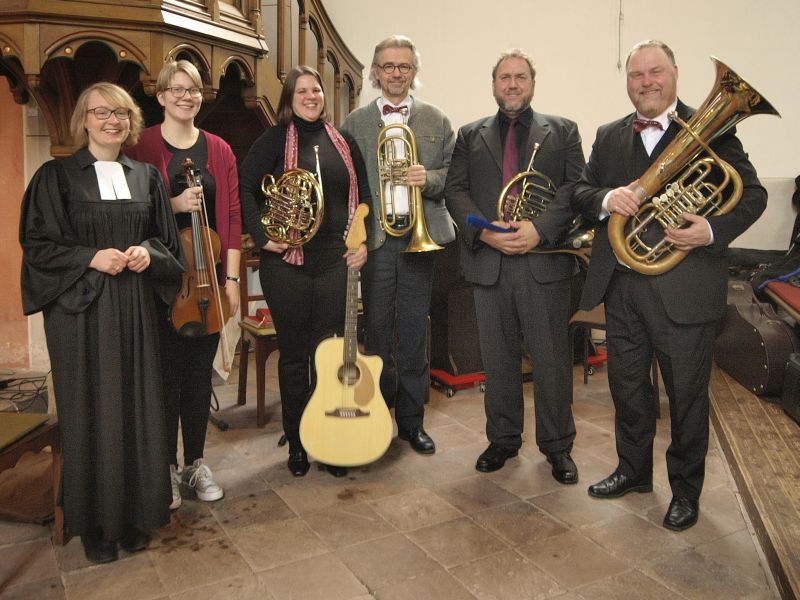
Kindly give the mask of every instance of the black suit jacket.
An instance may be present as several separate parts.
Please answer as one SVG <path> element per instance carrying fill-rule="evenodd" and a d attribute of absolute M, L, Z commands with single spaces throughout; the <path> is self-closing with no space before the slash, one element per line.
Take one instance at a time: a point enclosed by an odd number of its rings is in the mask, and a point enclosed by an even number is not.
<path fill-rule="evenodd" d="M 502 147 L 498 114 L 462 126 L 458 134 L 445 186 L 446 205 L 460 230 L 462 242 L 462 267 L 466 280 L 483 285 L 492 285 L 498 280 L 502 254 L 479 240 L 480 230 L 465 225 L 468 214 L 476 214 L 490 221 L 497 220 L 497 202 L 502 186 Z M 572 187 L 585 165 L 580 136 L 575 122 L 556 116 L 541 114 L 534 111 L 527 142 L 520 149 L 520 157 L 527 167 L 534 143 L 542 143 L 532 168 L 550 177 L 557 189 L 557 193 L 547 210 L 533 222 L 542 239 L 542 247 L 560 242 L 573 218 L 570 202 Z M 574 256 L 563 254 L 527 254 L 526 259 L 532 275 L 540 284 L 561 280 L 571 276 L 575 269 Z"/>
<path fill-rule="evenodd" d="M 714 236 L 714 242 L 710 246 L 693 250 L 673 269 L 661 275 L 651 276 L 652 284 L 658 289 L 669 318 L 678 323 L 702 323 L 723 317 L 727 291 L 727 254 L 729 244 L 757 220 L 766 207 L 767 193 L 758 180 L 756 173 L 733 129 L 711 143 L 712 149 L 738 172 L 743 182 L 743 194 L 737 206 L 727 215 L 707 217 Z M 649 158 L 640 137 L 633 129 L 634 112 L 625 117 L 599 128 L 589 161 L 579 182 L 575 185 L 572 203 L 574 209 L 596 224 L 591 261 L 581 300 L 580 307 L 587 310 L 602 302 L 613 273 L 618 263 L 608 240 L 607 219 L 598 221 L 603 199 L 609 191 L 637 180 L 675 137 L 680 128 L 675 122 L 670 125 Z M 695 111 L 679 101 L 676 110 L 682 119 L 687 120 Z"/>

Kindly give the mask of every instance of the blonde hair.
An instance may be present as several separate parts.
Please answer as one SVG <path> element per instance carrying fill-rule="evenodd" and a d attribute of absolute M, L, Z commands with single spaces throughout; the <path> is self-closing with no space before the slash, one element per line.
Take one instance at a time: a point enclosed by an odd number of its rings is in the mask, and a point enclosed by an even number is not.
<path fill-rule="evenodd" d="M 123 144 L 129 146 L 135 145 L 144 126 L 144 121 L 141 110 L 131 96 L 123 88 L 108 82 L 98 82 L 85 89 L 78 98 L 70 122 L 70 131 L 75 145 L 80 148 L 88 146 L 88 138 L 85 126 L 86 115 L 89 108 L 89 98 L 93 91 L 98 91 L 111 106 L 108 108 L 124 108 L 130 110 L 130 127 L 128 136 Z"/>
<path fill-rule="evenodd" d="M 162 68 L 158 76 L 156 84 L 156 92 L 164 92 L 170 85 L 172 79 L 176 73 L 181 72 L 185 73 L 192 81 L 194 85 L 202 90 L 203 86 L 202 78 L 197 68 L 194 64 L 187 60 L 169 61 Z"/>

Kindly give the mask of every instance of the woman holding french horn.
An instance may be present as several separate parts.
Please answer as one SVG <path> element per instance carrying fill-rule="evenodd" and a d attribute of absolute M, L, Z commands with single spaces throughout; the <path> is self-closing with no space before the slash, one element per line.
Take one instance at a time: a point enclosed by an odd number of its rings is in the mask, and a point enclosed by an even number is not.
<path fill-rule="evenodd" d="M 278 124 L 264 132 L 251 148 L 240 170 L 240 190 L 244 223 L 256 246 L 260 248 L 260 282 L 274 322 L 280 354 L 278 369 L 284 431 L 289 445 L 288 469 L 295 476 L 304 476 L 309 468 L 309 459 L 299 437 L 300 420 L 314 382 L 313 353 L 320 340 L 333 334 L 342 335 L 345 319 L 347 267 L 360 269 L 367 260 L 367 248 L 362 244 L 356 253 L 346 254 L 344 238 L 357 204 L 368 200 L 370 194 L 362 157 L 355 142 L 337 131 L 328 121 L 323 85 L 319 73 L 309 66 L 293 68 L 286 77 L 278 107 Z M 344 476 L 345 468 L 328 466 L 328 471 L 335 476 Z"/>

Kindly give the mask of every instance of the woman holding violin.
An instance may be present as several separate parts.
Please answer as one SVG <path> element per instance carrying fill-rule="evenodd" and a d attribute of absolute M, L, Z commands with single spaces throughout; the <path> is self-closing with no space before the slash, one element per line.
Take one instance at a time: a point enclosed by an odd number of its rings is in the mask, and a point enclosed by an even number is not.
<path fill-rule="evenodd" d="M 157 296 L 168 302 L 177 290 L 182 270 L 178 234 L 162 180 L 155 168 L 120 154 L 122 145 L 135 143 L 143 124 L 140 109 L 125 90 L 106 82 L 89 86 L 77 99 L 71 122 L 72 141 L 79 149 L 69 157 L 48 161 L 33 175 L 22 202 L 20 232 L 23 259 L 21 272 L 23 311 L 27 315 L 42 311 L 57 403 L 63 454 L 63 475 L 59 498 L 64 509 L 67 533 L 80 536 L 88 560 L 99 563 L 117 560 L 118 545 L 130 552 L 146 549 L 150 530 L 169 523 L 169 484 L 157 333 Z"/>
<path fill-rule="evenodd" d="M 363 159 L 354 140 L 339 132 L 328 122 L 322 83 L 319 73 L 311 67 L 301 66 L 291 70 L 287 75 L 279 101 L 277 116 L 278 124 L 264 132 L 251 148 L 241 168 L 242 212 L 246 227 L 257 247 L 261 248 L 259 274 L 262 288 L 274 322 L 280 354 L 278 369 L 284 431 L 289 445 L 288 469 L 296 476 L 304 476 L 309 468 L 309 459 L 299 437 L 299 423 L 314 383 L 313 354 L 319 341 L 334 334 L 344 334 L 347 268 L 361 268 L 367 258 L 367 250 L 363 243 L 357 252 L 347 255 L 344 238 L 357 203 L 369 201 L 369 191 Z M 287 243 L 268 239 L 261 225 L 261 210 L 266 201 L 260 189 L 265 175 L 272 175 L 277 181 L 284 172 L 298 167 L 312 173 L 317 173 L 317 156 L 320 165 L 324 203 L 324 216 L 315 235 L 303 245 L 289 249 Z M 345 468 L 328 466 L 330 474 L 341 476 L 346 473 Z"/>
<path fill-rule="evenodd" d="M 138 144 L 127 152 L 131 157 L 154 164 L 164 179 L 189 265 L 180 290 L 171 307 L 164 306 L 160 324 L 162 362 L 164 366 L 164 391 L 171 462 L 172 499 L 171 510 L 181 505 L 180 484 L 193 489 L 197 498 L 203 501 L 216 501 L 223 497 L 223 490 L 204 461 L 204 449 L 212 390 L 212 364 L 228 316 L 238 315 L 241 226 L 236 160 L 230 147 L 224 140 L 195 126 L 194 120 L 202 105 L 202 80 L 197 68 L 188 60 L 167 63 L 158 75 L 155 95 L 164 109 L 164 122 L 143 131 Z M 179 421 L 181 426 L 185 466 L 178 470 L 177 443 Z"/>

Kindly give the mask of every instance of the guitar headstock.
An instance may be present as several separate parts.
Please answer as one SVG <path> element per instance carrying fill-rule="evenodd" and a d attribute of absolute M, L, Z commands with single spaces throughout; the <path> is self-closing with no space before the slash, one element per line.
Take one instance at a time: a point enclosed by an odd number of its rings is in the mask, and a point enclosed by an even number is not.
<path fill-rule="evenodd" d="M 350 226 L 345 242 L 348 251 L 353 252 L 357 251 L 360 245 L 366 241 L 367 235 L 364 221 L 369 212 L 369 204 L 362 203 L 357 205 Z"/>

